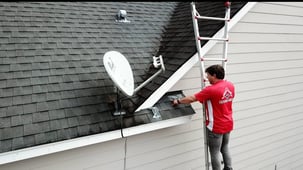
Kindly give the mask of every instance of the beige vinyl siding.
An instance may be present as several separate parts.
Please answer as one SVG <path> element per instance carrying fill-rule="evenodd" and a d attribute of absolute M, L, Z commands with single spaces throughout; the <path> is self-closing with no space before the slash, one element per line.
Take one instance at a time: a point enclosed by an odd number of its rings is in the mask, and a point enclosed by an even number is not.
<path fill-rule="evenodd" d="M 236 83 L 237 91 L 237 95 L 234 106 L 235 112 L 235 129 L 232 136 L 231 147 L 235 169 L 255 170 L 257 169 L 268 170 L 272 169 L 283 170 L 297 170 L 301 169 L 303 163 L 299 161 L 303 154 L 303 125 L 303 48 L 303 2 L 284 3 L 266 2 L 259 2 L 230 32 L 231 41 L 229 50 L 230 58 L 230 63 L 228 66 L 228 79 Z"/>
<path fill-rule="evenodd" d="M 302 169 L 303 163 L 301 162 L 303 155 L 303 85 L 303 2 L 284 3 L 266 2 L 261 2 L 256 4 L 252 10 L 229 32 L 230 40 L 228 50 L 227 79 L 235 83 L 236 89 L 236 97 L 234 103 L 234 109 L 235 129 L 232 133 L 231 138 L 231 149 L 234 165 L 234 169 L 241 170 L 297 170 Z M 196 65 L 190 72 L 179 81 L 172 90 L 183 89 L 187 83 L 192 86 L 184 91 L 190 94 L 194 93 L 200 88 L 199 65 Z M 222 51 L 222 43 L 218 43 L 205 57 L 221 57 Z M 206 67 L 216 62 L 205 62 Z M 202 118 L 194 120 L 202 123 Z M 200 108 L 196 112 L 200 114 L 202 112 Z M 200 169 L 204 169 L 201 165 Z"/>
<path fill-rule="evenodd" d="M 128 139 L 127 154 L 127 160 L 126 158 L 127 165 L 126 169 L 133 170 L 140 170 L 169 169 L 178 169 L 178 166 L 188 166 L 188 168 L 200 165 L 203 160 L 197 161 L 197 158 L 203 159 L 203 149 L 201 145 L 201 142 L 203 134 L 201 131 L 201 125 L 198 121 L 194 123 L 189 123 L 173 128 L 168 128 L 158 131 L 148 133 L 131 137 Z"/>
<path fill-rule="evenodd" d="M 303 165 L 302 161 L 303 157 L 303 55 L 303 2 L 258 2 L 246 16 L 230 30 L 229 57 L 227 68 L 227 79 L 235 83 L 237 93 L 234 103 L 235 130 L 231 133 L 231 151 L 235 170 L 301 170 Z M 196 112 L 190 123 L 137 135 L 58 153 L 53 154 L 0 166 L 0 170 L 49 170 L 53 169 L 94 170 L 125 170 L 152 170 L 204 170 L 204 150 L 202 120 L 202 108 L 200 103 L 193 103 L 192 105 Z M 199 65 L 197 64 L 169 91 L 182 90 L 187 96 L 199 91 L 201 85 Z M 218 57 L 222 52 L 222 47 L 219 43 L 206 55 L 210 57 Z"/>
<path fill-rule="evenodd" d="M 284 3 L 266 2 L 260 2 L 229 32 L 230 40 L 228 50 L 227 79 L 235 83 L 237 92 L 234 104 L 234 109 L 235 129 L 232 133 L 231 138 L 231 149 L 234 165 L 234 169 L 241 170 L 298 170 L 302 168 L 303 147 L 303 76 L 303 2 Z M 170 90 L 176 90 L 183 89 L 185 93 L 192 94 L 198 91 L 201 85 L 199 65 L 197 64 Z M 218 43 L 205 57 L 222 57 L 222 43 Z M 192 104 L 196 108 L 196 112 L 200 115 L 202 111 L 197 104 Z M 193 122 L 202 122 L 202 116 L 193 120 Z M 205 62 L 206 66 L 213 64 L 219 62 Z M 204 169 L 203 164 L 198 168 Z"/>
<path fill-rule="evenodd" d="M 201 138 L 199 140 L 199 144 L 201 148 L 200 151 L 199 155 L 195 155 L 195 153 L 190 153 L 195 156 L 196 162 L 193 166 L 185 168 L 184 170 L 198 170 L 205 169 L 205 159 L 204 154 L 205 156 L 204 150 L 203 121 L 202 112 L 203 114 L 202 108 L 202 104 L 198 102 L 196 102 L 191 104 L 194 109 L 195 109 L 196 113 L 193 117 L 191 123 L 189 124 L 194 124 L 198 127 L 200 128 L 199 133 L 201 134 Z M 201 89 L 201 80 L 199 76 L 200 74 L 200 68 L 198 64 L 196 64 L 189 72 L 185 74 L 183 78 L 175 84 L 175 86 L 170 89 L 170 91 L 181 90 L 183 90 L 184 94 L 187 95 L 191 95 L 195 93 Z M 182 164 L 181 165 L 177 165 L 173 168 L 169 170 L 173 170 L 177 169 L 180 170 L 184 169 Z M 192 135 L 196 135 L 192 132 L 188 132 Z"/>

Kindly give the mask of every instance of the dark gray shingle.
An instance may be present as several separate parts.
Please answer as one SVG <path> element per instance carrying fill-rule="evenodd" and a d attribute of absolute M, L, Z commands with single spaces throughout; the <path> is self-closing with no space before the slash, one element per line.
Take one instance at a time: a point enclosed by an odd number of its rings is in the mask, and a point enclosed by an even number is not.
<path fill-rule="evenodd" d="M 189 2 L 31 2 L 1 2 L 0 7 L 0 136 L 0 153 L 68 139 L 120 129 L 122 126 L 129 127 L 187 115 L 195 113 L 189 105 L 181 105 L 177 107 L 172 107 L 167 99 L 167 95 L 184 95 L 180 91 L 166 94 L 155 106 L 159 108 L 161 113 L 161 119 L 154 119 L 150 109 L 135 112 L 136 108 L 140 105 L 184 63 L 196 52 L 193 34 Z M 120 116 L 111 115 L 115 110 L 113 102 L 117 100 L 114 85 L 105 70 L 102 59 L 104 54 L 111 50 L 116 50 L 122 53 L 128 60 L 132 67 L 136 86 L 151 76 L 156 70 L 150 68 L 152 61 L 152 56 L 161 54 L 164 58 L 165 65 L 167 70 L 129 99 L 121 94 L 119 98 L 124 101 L 123 109 L 127 112 L 121 123 Z M 216 14 L 224 10 L 219 9 L 220 2 L 199 2 L 198 8 L 203 8 L 202 12 Z M 127 10 L 130 23 L 115 22 L 115 17 L 119 9 Z M 216 32 L 219 28 L 217 23 L 209 23 L 205 31 L 209 36 Z M 232 15 L 245 3 L 233 2 Z"/>

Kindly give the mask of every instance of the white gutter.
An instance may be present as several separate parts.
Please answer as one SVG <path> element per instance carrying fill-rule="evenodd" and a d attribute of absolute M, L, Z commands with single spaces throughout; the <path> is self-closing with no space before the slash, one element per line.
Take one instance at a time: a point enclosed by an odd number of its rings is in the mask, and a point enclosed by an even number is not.
<path fill-rule="evenodd" d="M 0 154 L 0 165 L 10 163 L 27 159 L 59 152 L 68 150 L 82 147 L 100 143 L 116 139 L 122 138 L 121 130 L 112 131 L 99 134 L 82 137 L 77 138 L 58 142 L 31 147 L 3 153 Z M 126 137 L 147 132 L 165 128 L 174 126 L 186 123 L 191 120 L 192 115 L 188 115 L 190 116 L 186 116 L 164 120 L 157 122 L 150 123 L 138 126 L 122 129 L 123 136 Z"/>
<path fill-rule="evenodd" d="M 104 133 L 82 137 L 77 138 L 68 140 L 65 140 L 60 142 L 56 142 L 48 144 L 32 147 L 13 151 L 2 153 L 0 155 L 0 165 L 13 162 L 45 155 L 54 153 L 67 150 L 81 147 L 99 143 L 115 139 L 122 138 L 121 134 L 121 130 L 114 130 L 116 131 L 112 131 Z"/>
<path fill-rule="evenodd" d="M 145 101 L 136 111 L 140 111 L 140 110 L 152 107 L 167 91 L 174 86 L 174 84 L 182 78 L 198 61 L 198 55 L 197 53 L 194 55 L 184 64 L 165 82 L 146 100 Z M 246 15 L 251 8 L 253 8 L 257 2 L 248 2 L 230 21 L 228 31 Z M 218 42 L 216 41 L 208 41 L 201 49 L 201 55 L 203 56 Z M 221 38 L 224 32 L 224 28 L 223 28 L 217 32 L 214 36 L 213 38 Z"/>

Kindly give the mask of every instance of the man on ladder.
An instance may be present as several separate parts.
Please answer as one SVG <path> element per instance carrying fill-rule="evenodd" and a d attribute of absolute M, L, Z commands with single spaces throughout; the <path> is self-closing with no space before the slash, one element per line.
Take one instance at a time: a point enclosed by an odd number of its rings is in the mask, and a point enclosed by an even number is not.
<path fill-rule="evenodd" d="M 183 104 L 187 104 L 198 101 L 203 104 L 203 120 L 205 125 L 204 129 L 205 157 L 205 162 L 206 170 L 209 170 L 208 147 L 211 159 L 212 170 L 221 170 L 221 153 L 223 158 L 224 168 L 223 170 L 232 170 L 232 163 L 228 145 L 230 133 L 233 129 L 232 102 L 235 95 L 234 84 L 224 79 L 226 67 L 227 57 L 228 30 L 227 25 L 230 19 L 230 2 L 225 2 L 226 11 L 225 18 L 210 17 L 200 16 L 195 7 L 195 5 L 192 1 L 192 13 L 194 30 L 198 55 L 200 61 L 200 70 L 202 79 L 201 82 L 202 90 L 194 95 L 184 97 L 173 101 L 173 105 Z M 220 21 L 225 21 L 224 33 L 223 38 L 200 37 L 199 34 L 198 24 L 197 19 L 222 20 Z M 224 41 L 223 48 L 223 58 L 204 58 L 201 54 L 201 40 L 209 40 Z M 213 65 L 204 70 L 204 61 L 222 61 L 222 65 Z M 211 86 L 205 87 L 205 82 L 208 80 Z"/>
<path fill-rule="evenodd" d="M 211 85 L 206 87 L 199 92 L 194 94 L 195 95 L 186 96 L 182 98 L 173 100 L 173 105 L 183 104 L 187 104 L 198 101 L 204 104 L 206 112 L 205 116 L 207 117 L 206 123 L 207 133 L 207 140 L 210 152 L 211 162 L 212 166 L 212 170 L 221 170 L 221 158 L 220 151 L 222 154 L 224 165 L 224 170 L 232 170 L 232 165 L 231 158 L 228 145 L 230 133 L 233 129 L 232 104 L 233 99 L 235 95 L 234 85 L 231 82 L 224 80 L 225 74 L 224 68 L 220 65 L 212 65 L 206 69 L 207 78 Z"/>

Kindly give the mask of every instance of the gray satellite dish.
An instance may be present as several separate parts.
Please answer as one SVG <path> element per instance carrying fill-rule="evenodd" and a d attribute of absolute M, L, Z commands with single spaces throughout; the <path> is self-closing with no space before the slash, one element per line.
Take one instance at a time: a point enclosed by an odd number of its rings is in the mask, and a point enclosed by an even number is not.
<path fill-rule="evenodd" d="M 134 82 L 133 73 L 130 65 L 128 61 L 120 52 L 114 51 L 109 51 L 105 53 L 103 60 L 104 65 L 107 72 L 115 84 L 122 92 L 128 96 L 132 96 L 134 92 Z"/>

